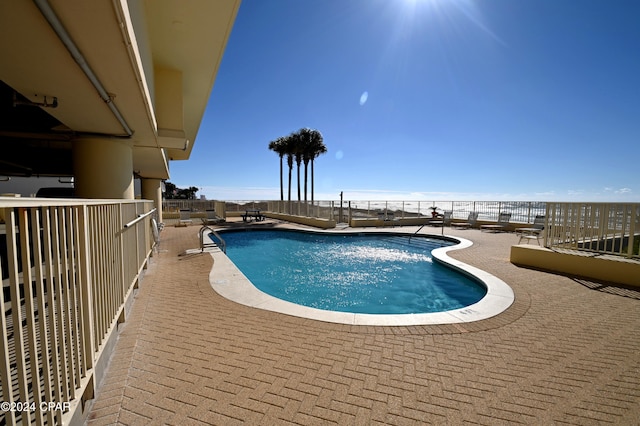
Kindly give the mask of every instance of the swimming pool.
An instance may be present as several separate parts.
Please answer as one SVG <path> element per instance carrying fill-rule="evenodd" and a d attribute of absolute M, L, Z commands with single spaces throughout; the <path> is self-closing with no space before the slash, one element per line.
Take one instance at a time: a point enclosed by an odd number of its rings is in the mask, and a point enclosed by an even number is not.
<path fill-rule="evenodd" d="M 476 303 L 462 308 L 441 312 L 410 314 L 368 314 L 332 311 L 304 306 L 274 297 L 258 289 L 238 268 L 223 251 L 215 248 L 207 249 L 214 261 L 213 267 L 209 275 L 209 283 L 215 292 L 229 300 L 253 308 L 320 321 L 352 325 L 377 326 L 397 326 L 430 325 L 465 323 L 491 318 L 506 310 L 514 302 L 514 293 L 506 283 L 485 271 L 449 257 L 448 252 L 472 246 L 473 242 L 459 237 L 451 237 L 457 244 L 432 250 L 432 258 L 444 263 L 466 275 L 470 276 L 482 283 L 486 289 L 486 295 Z M 346 230 L 342 231 L 316 231 L 325 234 L 369 234 L 370 230 L 355 231 Z M 413 232 L 409 230 L 398 229 L 392 233 L 408 237 Z M 223 233 L 223 238 L 228 238 L 229 233 Z M 200 253 L 199 249 L 187 252 Z"/>
<path fill-rule="evenodd" d="M 439 312 L 462 308 L 477 302 L 485 296 L 487 288 L 478 281 L 432 259 L 431 250 L 456 244 L 446 239 L 402 236 L 386 234 L 375 235 L 355 234 L 343 235 L 271 230 L 224 232 L 229 258 L 258 289 L 277 298 L 308 307 L 333 311 L 369 314 L 410 314 Z"/>

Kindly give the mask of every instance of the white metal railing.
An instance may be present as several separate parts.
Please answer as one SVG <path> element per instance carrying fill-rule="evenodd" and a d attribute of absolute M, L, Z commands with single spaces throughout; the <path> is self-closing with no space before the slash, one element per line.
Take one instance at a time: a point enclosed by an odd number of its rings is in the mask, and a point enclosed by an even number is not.
<path fill-rule="evenodd" d="M 433 207 L 439 213 L 452 210 L 452 219 L 467 219 L 470 212 L 477 212 L 479 221 L 496 221 L 502 212 L 512 213 L 510 221 L 516 224 L 532 224 L 537 215 L 545 215 L 547 219 L 545 238 L 545 246 L 559 248 L 583 250 L 637 257 L 640 234 L 638 203 L 565 203 L 533 201 L 356 201 L 326 201 L 305 202 L 301 201 L 227 200 L 225 204 L 227 212 L 243 212 L 247 209 L 268 211 L 340 221 L 349 221 L 353 218 L 377 218 L 381 212 L 393 212 L 395 218 L 431 217 Z"/>
<path fill-rule="evenodd" d="M 84 395 L 91 394 L 96 383 L 92 380 L 98 356 L 123 315 L 125 303 L 132 292 L 151 253 L 154 242 L 151 226 L 152 201 L 106 201 L 77 200 L 69 201 L 36 199 L 0 198 L 0 269 L 3 285 L 0 300 L 3 310 L 0 316 L 0 400 L 23 410 L 19 412 L 10 410 L 3 413 L 7 424 L 62 424 L 68 420 Z M 57 404 L 52 410 L 43 404 Z"/>
<path fill-rule="evenodd" d="M 578 250 L 639 258 L 640 228 L 640 203 L 566 203 L 548 202 L 547 207 L 547 215 L 545 227 L 545 246 L 549 248 L 557 248 Z"/>
<path fill-rule="evenodd" d="M 521 201 L 508 202 L 504 201 L 349 201 L 352 217 L 377 217 L 378 212 L 393 212 L 396 217 L 404 218 L 409 217 L 431 217 L 434 207 L 436 212 L 441 214 L 445 211 L 451 211 L 453 219 L 467 219 L 470 212 L 478 212 L 480 221 L 496 221 L 502 211 L 512 213 L 511 221 L 518 223 L 532 223 L 536 215 L 545 214 L 545 202 Z"/>
<path fill-rule="evenodd" d="M 208 209 L 215 209 L 215 205 L 216 201 L 210 200 L 198 200 L 176 199 L 163 199 L 163 212 L 177 212 L 181 210 L 200 211 L 204 212 Z"/>
<path fill-rule="evenodd" d="M 267 210 L 276 213 L 286 214 L 331 220 L 337 219 L 340 213 L 337 206 L 339 206 L 339 202 L 329 201 L 315 201 L 311 202 L 297 201 L 269 201 L 267 204 Z"/>
<path fill-rule="evenodd" d="M 244 200 L 240 201 L 234 201 L 226 200 L 225 203 L 225 208 L 227 213 L 232 212 L 245 212 L 245 210 L 261 210 L 265 211 L 269 210 L 269 201 Z"/>
<path fill-rule="evenodd" d="M 285 201 L 227 200 L 226 205 L 226 212 L 242 211 L 249 209 L 253 209 L 333 220 L 339 220 L 339 216 L 342 211 L 344 221 L 354 218 L 377 218 L 379 212 L 393 212 L 396 218 L 423 217 L 431 217 L 432 210 L 435 206 L 437 212 L 452 211 L 452 218 L 466 220 L 470 212 L 478 212 L 480 221 L 496 221 L 502 211 L 512 213 L 511 221 L 515 223 L 533 223 L 535 216 L 545 214 L 545 202 L 531 201 L 386 201 L 354 201 L 343 201 L 342 206 L 339 201 L 316 201 L 312 202 L 296 201 Z"/>

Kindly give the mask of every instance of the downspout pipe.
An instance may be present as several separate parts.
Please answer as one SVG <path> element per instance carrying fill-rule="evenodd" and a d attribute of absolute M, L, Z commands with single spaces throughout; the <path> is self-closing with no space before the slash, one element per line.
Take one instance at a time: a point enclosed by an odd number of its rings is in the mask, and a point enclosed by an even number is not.
<path fill-rule="evenodd" d="M 97 91 L 99 95 L 109 108 L 124 130 L 127 137 L 131 137 L 133 132 L 120 112 L 93 71 L 76 45 L 60 21 L 47 0 L 33 0 L 40 11 L 60 40 L 65 46 L 73 58 L 80 67 Z"/>

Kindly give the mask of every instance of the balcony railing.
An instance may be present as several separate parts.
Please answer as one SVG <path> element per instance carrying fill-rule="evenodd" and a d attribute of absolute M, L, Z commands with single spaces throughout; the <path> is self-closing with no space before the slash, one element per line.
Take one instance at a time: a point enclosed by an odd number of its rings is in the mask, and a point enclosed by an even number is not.
<path fill-rule="evenodd" d="M 97 365 L 118 323 L 124 320 L 126 302 L 136 286 L 154 245 L 151 223 L 152 201 L 131 201 L 97 202 L 86 200 L 62 202 L 58 200 L 0 198 L 0 266 L 3 286 L 0 301 L 3 311 L 0 319 L 0 401 L 22 407 L 22 411 L 7 411 L 3 413 L 6 424 L 67 424 L 92 394 L 100 377 L 95 377 Z"/>
<path fill-rule="evenodd" d="M 618 255 L 633 258 L 639 258 L 640 230 L 640 203 L 562 203 L 548 202 L 547 207 L 547 220 L 545 240 L 545 246 L 550 248 L 578 250 L 604 254 Z"/>

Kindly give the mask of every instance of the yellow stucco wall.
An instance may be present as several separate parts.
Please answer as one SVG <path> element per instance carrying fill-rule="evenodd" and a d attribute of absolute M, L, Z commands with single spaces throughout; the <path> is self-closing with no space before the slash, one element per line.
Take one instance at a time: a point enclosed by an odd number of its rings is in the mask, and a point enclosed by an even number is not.
<path fill-rule="evenodd" d="M 415 226 L 427 224 L 430 219 L 422 217 L 423 218 L 398 218 L 394 220 L 384 221 L 380 219 L 374 218 L 352 218 L 350 222 L 350 227 L 371 227 L 394 226 Z"/>
<path fill-rule="evenodd" d="M 599 281 L 635 286 L 640 286 L 640 262 L 621 258 L 598 256 L 588 253 L 578 253 L 556 252 L 543 247 L 522 245 L 516 245 L 511 247 L 510 259 L 513 264 L 567 275 L 593 279 Z"/>
<path fill-rule="evenodd" d="M 268 212 L 263 213 L 266 217 L 283 220 L 291 222 L 315 227 L 324 229 L 335 228 L 336 224 L 336 220 L 332 220 L 317 218 L 313 218 L 300 216 L 290 215 L 278 213 Z"/>

